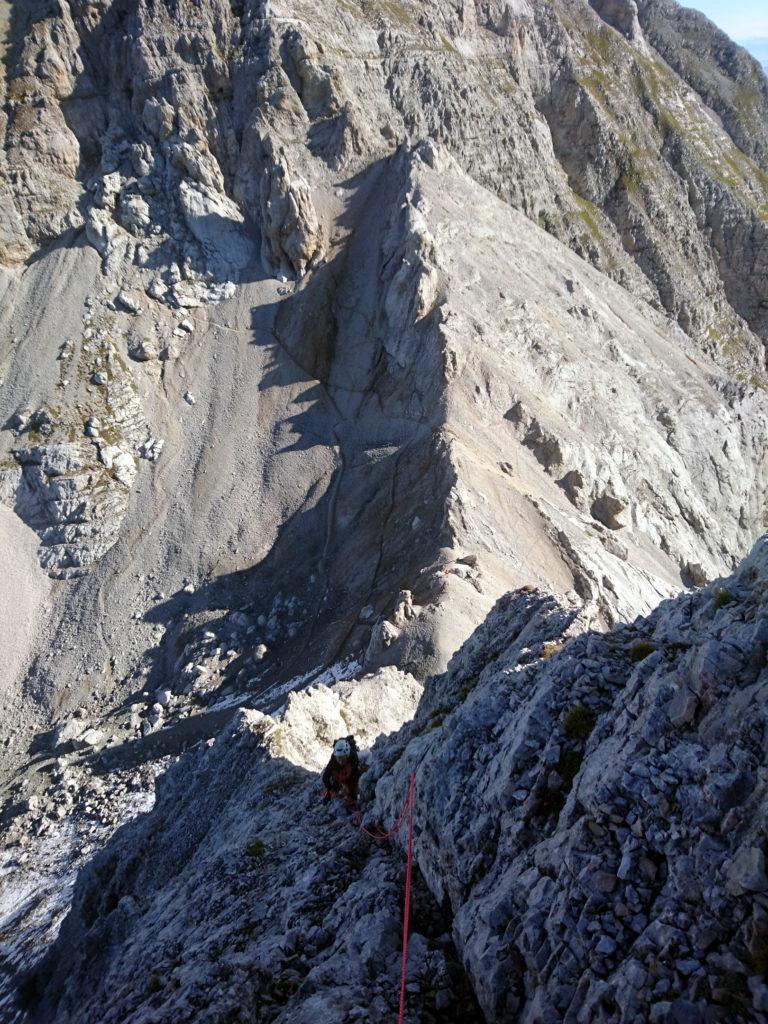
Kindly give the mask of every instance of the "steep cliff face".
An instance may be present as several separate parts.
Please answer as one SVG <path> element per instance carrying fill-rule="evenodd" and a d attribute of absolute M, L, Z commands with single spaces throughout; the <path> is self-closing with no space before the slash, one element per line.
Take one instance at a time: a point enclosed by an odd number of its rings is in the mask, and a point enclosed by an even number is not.
<path fill-rule="evenodd" d="M 757 62 L 698 11 L 680 6 L 667 0 L 641 0 L 637 5 L 639 21 L 649 43 L 722 120 L 724 126 L 739 148 L 765 169 L 768 152 L 768 131 L 764 115 L 768 92 L 768 80 L 758 72 Z"/>
<path fill-rule="evenodd" d="M 290 625 L 256 635 L 254 646 L 289 643 L 289 655 L 258 665 L 273 681 L 350 654 L 405 661 L 420 672 L 439 666 L 501 591 L 528 578 L 596 600 L 602 621 L 642 609 L 675 587 L 725 570 L 761 529 L 766 208 L 763 131 L 767 99 L 748 59 L 700 20 L 691 22 L 717 56 L 690 67 L 688 17 L 661 4 L 543 3 L 332 4 L 316 10 L 294 3 L 115 3 L 12 6 L 6 54 L 4 182 L 3 498 L 41 538 L 40 561 L 52 576 L 67 579 L 45 628 L 57 658 L 37 657 L 26 688 L 49 705 L 69 679 L 66 708 L 146 667 L 136 653 L 158 645 L 153 680 L 176 660 L 185 611 L 209 617 L 236 605 L 268 620 L 277 598 L 295 602 Z M 432 612 L 398 644 L 357 617 L 362 608 L 391 617 L 405 589 Z M 482 553 L 487 580 L 453 602 L 434 600 L 453 558 Z M 541 228 L 626 288 L 607 291 L 615 320 L 603 318 L 595 297 L 605 282 L 546 238 Z M 522 254 L 547 286 L 534 303 L 519 274 Z M 670 351 L 633 343 L 650 331 L 666 338 Z M 604 381 L 618 371 L 622 379 L 605 402 Z M 569 319 L 553 325 L 549 311 L 564 304 Z M 587 354 L 594 371 L 571 370 Z"/>
<path fill-rule="evenodd" d="M 316 10 L 291 2 L 139 5 L 115 2 L 31 5 L 13 12 L 8 64 L 5 172 L 9 191 L 9 261 L 84 224 L 90 240 L 117 271 L 125 255 L 160 273 L 153 290 L 173 301 L 208 275 L 237 278 L 253 257 L 252 226 L 258 224 L 264 266 L 301 273 L 328 250 L 334 212 L 327 171 L 356 170 L 387 154 L 398 141 L 432 137 L 450 147 L 471 174 L 615 276 L 644 284 L 645 292 L 696 334 L 722 344 L 743 324 L 764 333 L 761 255 L 764 251 L 768 89 L 753 60 L 698 14 L 658 0 L 517 2 L 338 3 Z M 30 188 L 31 164 L 39 181 Z"/>
<path fill-rule="evenodd" d="M 338 0 L 320 5 L 298 0 L 36 0 L 0 6 L 4 56 L 0 198 L 0 557 L 30 563 L 6 628 L 15 648 L 2 685 L 3 821 L 31 813 L 49 893 L 59 885 L 54 852 L 64 843 L 69 872 L 81 862 L 68 828 L 79 788 L 107 765 L 116 774 L 111 809 L 91 840 L 96 845 L 145 798 L 155 773 L 191 744 L 217 735 L 236 707 L 275 712 L 289 691 L 394 668 L 422 679 L 444 670 L 450 657 L 506 592 L 527 586 L 554 595 L 585 628 L 616 628 L 671 596 L 731 571 L 766 526 L 768 171 L 768 92 L 754 62 L 703 19 L 662 0 Z M 10 977 L 28 957 L 37 913 L 16 898 L 31 874 L 9 854 L 5 904 L 23 939 L 0 952 Z M 497 1004 L 469 971 L 485 1014 Z M 443 932 L 445 906 L 428 911 Z"/>

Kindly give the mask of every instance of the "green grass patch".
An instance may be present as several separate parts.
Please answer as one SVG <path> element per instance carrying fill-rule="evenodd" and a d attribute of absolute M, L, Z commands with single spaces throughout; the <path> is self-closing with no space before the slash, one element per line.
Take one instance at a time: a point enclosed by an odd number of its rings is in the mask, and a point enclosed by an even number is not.
<path fill-rule="evenodd" d="M 656 651 L 656 647 L 648 641 L 636 641 L 629 647 L 628 652 L 629 659 L 633 662 L 640 662 Z"/>
<path fill-rule="evenodd" d="M 572 706 L 567 710 L 564 720 L 564 732 L 568 739 L 585 741 L 590 735 L 595 725 L 595 715 L 581 703 Z"/>
<path fill-rule="evenodd" d="M 265 855 L 266 849 L 265 845 L 262 839 L 258 837 L 254 837 L 246 843 L 243 851 L 244 855 L 252 859 L 260 859 Z"/>
<path fill-rule="evenodd" d="M 540 654 L 542 660 L 547 660 L 562 652 L 565 646 L 565 641 L 545 641 L 542 645 L 541 656 Z"/>
<path fill-rule="evenodd" d="M 600 225 L 600 216 L 597 206 L 592 202 L 582 197 L 575 192 L 572 192 L 577 208 L 574 212 L 575 217 L 585 228 L 589 239 L 597 241 L 599 243 L 603 243 L 603 235 Z"/>

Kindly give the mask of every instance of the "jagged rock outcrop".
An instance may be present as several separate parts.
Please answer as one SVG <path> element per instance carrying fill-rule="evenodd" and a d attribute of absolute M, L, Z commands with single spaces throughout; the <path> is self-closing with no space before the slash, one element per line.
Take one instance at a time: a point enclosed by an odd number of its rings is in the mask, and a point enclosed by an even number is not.
<path fill-rule="evenodd" d="M 260 196 L 260 220 L 262 239 L 262 260 L 267 270 L 279 273 L 294 272 L 300 277 L 312 263 L 322 255 L 322 245 L 319 226 L 308 184 L 300 178 L 291 176 L 284 152 L 276 148 L 267 134 L 261 142 L 265 159 Z"/>
<path fill-rule="evenodd" d="M 17 898 L 38 864 L 37 892 L 65 891 L 51 850 L 62 843 L 62 863 L 79 864 L 66 823 L 80 819 L 74 791 L 97 771 L 149 766 L 109 828 L 151 798 L 151 777 L 180 757 L 166 784 L 187 817 L 199 793 L 231 794 L 229 827 L 239 836 L 243 779 L 228 776 L 231 755 L 272 783 L 272 714 L 291 691 L 375 672 L 398 698 L 404 671 L 420 679 L 438 672 L 505 593 L 527 586 L 552 597 L 521 597 L 492 614 L 485 628 L 509 639 L 514 617 L 538 612 L 529 632 L 553 657 L 492 683 L 515 704 L 517 675 L 541 694 L 540 710 L 558 737 L 565 700 L 592 702 L 582 715 L 617 712 L 617 735 L 631 749 L 636 736 L 617 702 L 649 664 L 612 648 L 623 627 L 665 599 L 729 573 L 765 528 L 768 304 L 768 93 L 754 63 L 701 17 L 662 0 L 340 0 L 307 6 L 292 0 L 97 0 L 11 5 L 0 89 L 0 497 L 14 526 L 0 523 L 0 556 L 16 538 L 26 559 L 35 529 L 43 571 L 8 575 L 21 589 L 10 622 L 34 607 L 0 692 L 1 821 L 35 822 L 29 872 L 8 847 L 18 938 L 0 926 L 0 979 L 12 979 L 29 959 L 34 928 L 47 941 L 68 897 L 27 906 Z M 475 1020 L 470 982 L 486 1015 L 554 1013 L 566 997 L 583 1001 L 583 1014 L 634 1012 L 618 958 L 648 894 L 601 904 L 607 940 L 593 951 L 594 918 L 578 933 L 567 969 L 551 928 L 512 903 L 486 922 L 472 872 L 496 871 L 495 849 L 567 919 L 572 890 L 533 849 L 530 822 L 558 828 L 563 859 L 578 868 L 576 795 L 565 798 L 581 740 L 570 735 L 544 777 L 521 775 L 519 803 L 479 772 L 488 796 L 488 849 L 436 783 L 433 795 L 446 838 L 420 836 L 425 920 L 413 1014 Z M 366 943 L 385 906 L 369 886 L 379 872 L 393 897 L 400 868 L 351 839 L 345 848 L 362 887 L 332 913 L 366 920 L 343 948 L 326 950 L 334 970 L 307 960 L 313 994 L 280 962 L 281 922 L 254 924 L 283 977 L 273 1007 L 287 1020 L 332 1004 L 390 1014 L 396 959 L 391 921 L 382 947 Z M 415 724 L 376 753 L 381 817 L 395 798 L 397 743 L 428 752 L 452 714 L 475 713 L 432 703 L 437 690 L 453 699 L 467 648 L 447 676 L 433 679 Z M 700 974 L 655 977 L 641 948 L 630 981 L 646 1004 L 705 999 Z M 344 717 L 324 690 L 284 713 L 286 736 L 307 729 L 291 717 L 316 707 L 318 731 L 295 756 L 309 772 Z M 132 955 L 119 937 L 145 909 L 135 893 L 110 924 L 111 902 L 78 906 L 127 974 Z M 185 750 L 215 737 L 237 707 L 251 715 L 210 756 L 184 789 Z M 308 819 L 277 874 L 264 880 L 275 896 L 321 817 L 299 779 Z M 749 840 L 726 887 L 711 861 L 717 894 L 760 876 L 759 843 Z M 520 984 L 503 992 L 493 956 L 502 922 Z M 585 670 L 577 675 L 554 649 L 568 628 L 618 631 L 572 641 Z M 611 849 L 625 841 L 601 815 L 589 780 L 590 834 Z M 200 1015 L 192 970 L 179 979 L 177 1010 Z M 667 884 L 657 846 L 650 847 L 644 890 Z M 119 883 L 155 885 L 155 863 L 136 862 Z M 350 992 L 339 994 L 337 964 L 360 948 Z M 395 730 L 406 715 L 382 700 L 376 729 Z M 296 907 L 316 914 L 303 876 L 289 879 Z M 168 823 L 181 865 L 188 849 L 182 817 Z M 514 851 L 495 840 L 501 813 L 514 820 Z M 215 978 L 252 984 L 235 959 Z M 202 879 L 197 912 L 219 913 Z M 668 611 L 633 628 L 644 643 Z M 164 981 L 151 966 L 144 996 L 157 996 Z M 321 855 L 347 840 L 340 820 Z M 223 860 L 236 880 L 239 837 Z M 489 758 L 513 759 L 490 737 Z M 711 989 L 721 965 L 702 962 Z M 378 990 L 368 975 L 386 958 Z M 534 857 L 549 881 L 528 874 Z"/>
<path fill-rule="evenodd" d="M 419 775 L 416 858 L 436 899 L 449 898 L 454 914 L 454 933 L 486 1020 L 605 1021 L 760 1020 L 765 1011 L 766 876 L 761 822 L 764 791 L 768 545 L 764 537 L 732 578 L 660 606 L 651 616 L 602 635 L 590 633 L 568 639 L 573 619 L 543 595 L 505 597 L 441 676 L 428 683 L 415 721 L 396 738 L 396 763 L 377 782 L 375 813 L 386 818 L 396 806 L 410 767 Z"/>
<path fill-rule="evenodd" d="M 362 787 L 367 821 L 392 822 L 398 817 L 411 768 L 417 770 L 414 851 L 421 905 L 414 915 L 408 990 L 408 1019 L 510 1021 L 761 1020 L 768 991 L 763 977 L 768 883 L 761 823 L 764 806 L 768 543 L 764 537 L 733 577 L 661 605 L 651 616 L 602 634 L 582 631 L 583 612 L 530 589 L 505 596 L 441 675 L 428 680 L 413 721 L 375 743 Z M 318 805 L 319 771 L 332 736 L 348 727 L 369 744 L 379 729 L 397 727 L 419 691 L 414 682 L 385 669 L 386 674 L 294 696 L 278 720 L 248 712 L 210 745 L 187 756 L 162 779 L 155 810 L 117 835 L 80 878 L 71 912 L 50 958 L 28 985 L 35 1020 L 119 1021 L 150 1012 L 154 1020 L 211 1020 L 246 1004 L 253 1020 L 307 1021 L 325 1013 L 348 1019 L 386 1020 L 396 993 L 401 858 L 358 834 L 351 819 Z M 477 996 L 482 1016 L 464 1006 L 456 953 Z M 442 905 L 451 933 L 435 940 Z"/>
<path fill-rule="evenodd" d="M 124 987 L 118 960 L 111 962 L 114 981 L 107 1002 L 95 990 L 86 1002 L 61 976 L 73 997 L 66 1014 L 79 1022 L 117 1020 L 144 1012 L 143 1004 L 168 985 L 173 1004 L 156 1019 L 204 1020 L 245 1008 L 257 1020 L 303 1021 L 360 1011 L 384 1015 L 398 991 L 398 920 L 390 908 L 398 906 L 400 866 L 383 847 L 369 857 L 369 842 L 349 828 L 346 816 L 320 804 L 316 773 L 326 764 L 329 746 L 338 734 L 352 729 L 366 746 L 381 732 L 395 730 L 414 709 L 422 689 L 412 677 L 387 669 L 360 682 L 313 690 L 292 698 L 279 722 L 257 712 L 246 712 L 223 736 L 193 754 L 195 768 L 166 776 L 159 786 L 155 813 L 167 823 L 159 830 L 145 817 L 144 849 L 155 851 L 143 865 L 107 855 L 94 868 L 97 876 L 111 879 L 102 897 L 129 931 L 138 923 L 156 885 L 166 889 L 179 933 L 162 939 L 169 907 L 157 903 L 158 927 L 133 969 L 142 982 Z M 416 947 L 424 971 L 457 971 L 450 937 L 439 933 Z M 95 925 L 102 913 L 88 895 L 76 913 Z M 188 797 L 198 803 L 193 826 L 176 812 Z M 218 937 L 209 925 L 224 906 L 228 924 Z M 274 816 L 262 814 L 261 805 L 265 793 L 283 809 Z M 185 962 L 179 955 L 194 934 L 197 953 Z M 187 891 L 177 904 L 171 890 L 183 877 Z M 318 960 L 312 965 L 305 936 L 309 928 Z M 214 1007 L 207 994 L 220 987 L 224 1001 Z M 117 950 L 105 936 L 104 966 Z M 207 851 L 213 853 L 216 863 L 214 883 Z M 58 1015 L 55 995 L 45 1014 Z M 379 976 L 376 993 L 371 991 L 371 979 Z M 163 854 L 168 839 L 173 858 Z M 161 962 L 155 940 L 163 941 Z M 186 977 L 177 987 L 171 975 Z M 337 896 L 339 908 L 327 914 Z M 296 991 L 313 991 L 309 1000 Z M 241 800 L 251 809 L 241 815 Z M 136 887 L 129 898 L 124 886 Z M 300 827 L 285 828 L 288 819 Z"/>

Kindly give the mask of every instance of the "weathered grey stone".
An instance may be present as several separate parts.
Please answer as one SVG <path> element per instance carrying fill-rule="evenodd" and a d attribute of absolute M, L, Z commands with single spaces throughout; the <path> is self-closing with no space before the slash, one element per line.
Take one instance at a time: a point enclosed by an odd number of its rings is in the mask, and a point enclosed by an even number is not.
<path fill-rule="evenodd" d="M 761 849 L 754 847 L 743 847 L 737 853 L 728 869 L 727 880 L 728 891 L 736 895 L 740 895 L 750 892 L 764 892 L 768 890 L 768 877 L 766 870 L 765 855 Z"/>
<path fill-rule="evenodd" d="M 77 749 L 82 749 L 101 746 L 107 740 L 107 735 L 103 730 L 95 728 L 90 728 L 79 734 L 73 742 Z"/>
<path fill-rule="evenodd" d="M 55 728 L 53 739 L 53 746 L 56 747 L 66 744 L 74 740 L 83 734 L 88 727 L 88 723 L 87 719 L 80 719 L 72 717 Z"/>
<path fill-rule="evenodd" d="M 198 686 L 143 722 L 125 712 L 127 756 L 182 756 L 160 786 L 161 811 L 96 862 L 59 948 L 67 951 L 40 990 L 62 1015 L 136 1017 L 139 992 L 156 1016 L 224 1018 L 265 998 L 279 1024 L 340 1018 L 357 1007 L 386 1020 L 397 979 L 399 855 L 372 846 L 316 800 L 316 778 L 283 778 L 300 737 L 302 771 L 321 769 L 332 734 L 351 729 L 324 684 L 357 671 L 370 639 L 368 666 L 389 660 L 434 676 L 416 720 L 373 752 L 365 804 L 376 818 L 395 820 L 411 765 L 419 766 L 414 843 L 437 942 L 414 943 L 412 1016 L 428 1019 L 452 940 L 458 1001 L 466 970 L 487 1020 L 605 1016 L 611 997 L 625 1020 L 643 1019 L 656 997 L 697 1003 L 697 970 L 679 980 L 663 963 L 686 962 L 693 906 L 709 923 L 706 950 L 747 949 L 745 906 L 722 881 L 753 816 L 763 772 L 762 653 L 749 638 L 761 633 L 760 556 L 718 591 L 688 595 L 639 620 L 690 577 L 725 575 L 763 528 L 768 410 L 764 388 L 767 92 L 748 59 L 704 21 L 664 1 L 421 3 L 99 3 L 15 10 L 9 24 L 0 194 L 2 422 L 24 403 L 39 412 L 0 437 L 0 498 L 37 533 L 41 561 L 54 575 L 91 578 L 57 587 L 39 635 L 23 653 L 30 677 L 3 683 L 3 770 L 27 759 L 29 703 L 39 727 L 78 701 L 117 712 L 136 685 Z M 401 729 L 399 676 L 367 685 L 358 727 L 372 735 Z M 235 740 L 213 735 L 228 705 L 272 706 L 301 684 L 315 686 L 305 708 L 294 700 L 281 723 L 254 718 Z M 242 605 L 260 624 L 230 649 L 199 639 Z M 562 606 L 531 590 L 488 613 L 498 596 L 531 580 L 563 597 Z M 125 341 L 115 295 L 145 295 Z M 270 841 L 252 872 L 242 863 L 257 820 Z M 668 974 L 636 988 L 640 955 Z M 615 942 L 616 971 L 592 953 L 602 938 Z M 170 457 L 138 473 L 137 458 L 156 459 L 165 436 Z M 264 636 L 271 656 L 255 669 L 252 648 Z M 178 323 L 181 308 L 194 309 L 195 336 Z M 308 960 L 286 965 L 282 941 Z M 159 937 L 184 947 L 175 963 Z M 304 943 L 307 920 L 327 929 Z M 178 400 L 194 384 L 195 413 Z M 586 634 L 563 652 L 569 629 Z M 39 833 L 60 839 L 49 816 Z M 104 792 L 87 806 L 109 812 Z M 601 637 L 620 619 L 634 626 Z"/>

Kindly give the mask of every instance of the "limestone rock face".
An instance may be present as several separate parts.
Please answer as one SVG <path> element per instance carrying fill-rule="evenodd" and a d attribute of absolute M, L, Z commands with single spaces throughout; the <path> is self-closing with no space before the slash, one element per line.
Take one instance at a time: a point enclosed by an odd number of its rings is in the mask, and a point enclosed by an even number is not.
<path fill-rule="evenodd" d="M 756 783 L 766 765 L 763 742 L 765 599 L 768 546 L 763 538 L 732 578 L 662 605 L 650 616 L 604 634 L 579 633 L 578 617 L 536 593 L 505 597 L 441 675 L 428 682 L 416 719 L 398 735 L 399 760 L 376 784 L 376 813 L 386 820 L 396 807 L 410 768 L 417 769 L 421 834 L 415 845 L 419 865 L 436 899 L 448 898 L 455 912 L 453 930 L 487 1021 L 558 1019 L 577 1012 L 584 1020 L 631 1020 L 637 1014 L 673 1021 L 686 1004 L 695 1015 L 714 1005 L 719 1019 L 728 1019 L 722 989 L 702 997 L 698 980 L 727 961 L 739 976 L 746 1019 L 758 1020 L 764 985 L 747 986 L 748 961 L 766 928 L 761 894 L 768 883 L 762 846 L 756 843 L 764 793 Z"/>
<path fill-rule="evenodd" d="M 399 970 L 398 925 L 403 863 L 392 849 L 369 840 L 339 806 L 321 804 L 319 776 L 334 738 L 350 729 L 364 747 L 361 797 L 367 830 L 377 834 L 400 820 L 411 770 L 415 771 L 413 915 L 407 978 L 408 1010 L 418 1020 L 529 1021 L 577 1016 L 588 1022 L 700 1019 L 705 1012 L 725 1022 L 736 995 L 746 1019 L 759 1021 L 767 987 L 751 972 L 768 931 L 763 903 L 768 885 L 760 824 L 765 813 L 765 658 L 768 635 L 768 541 L 761 540 L 733 577 L 663 604 L 649 616 L 602 633 L 584 631 L 584 613 L 532 589 L 505 595 L 441 674 L 424 687 L 394 669 L 293 695 L 276 717 L 242 710 L 215 739 L 186 755 L 159 780 L 156 808 L 120 831 L 81 874 L 61 935 L 28 983 L 39 993 L 30 1020 L 100 1022 L 109 992 L 108 1021 L 136 1017 L 151 1002 L 153 1019 L 164 1022 L 192 1013 L 214 1020 L 246 1000 L 266 1019 L 286 1024 L 340 1012 L 384 1022 L 397 1008 Z M 731 977 L 702 993 L 702 978 Z M 403 827 L 392 837 L 396 850 L 407 842 Z"/>
<path fill-rule="evenodd" d="M 11 20 L 1 175 L 4 309 L 2 417 L 8 424 L 20 407 L 55 410 L 56 444 L 72 445 L 72 477 L 57 476 L 43 451 L 3 432 L 3 496 L 38 528 L 53 571 L 93 569 L 118 538 L 143 452 L 159 457 L 158 437 L 170 437 L 168 465 L 148 480 L 125 537 L 144 536 L 147 567 L 180 563 L 180 579 L 257 567 L 256 603 L 274 602 L 282 574 L 302 576 L 303 627 L 322 637 L 322 660 L 365 651 L 403 589 L 413 589 L 421 613 L 404 627 L 399 647 L 417 672 L 436 668 L 503 590 L 525 579 L 581 594 L 602 623 L 642 609 L 683 583 L 727 570 L 763 526 L 767 89 L 753 62 L 702 19 L 662 0 L 528 3 L 325 4 L 308 21 L 292 0 L 124 5 L 107 1 L 23 10 Z M 105 417 L 102 447 L 81 439 L 77 421 L 91 415 L 50 360 L 58 320 L 73 328 L 89 308 L 97 318 L 116 313 L 114 347 L 125 362 L 125 408 Z M 146 598 L 115 599 L 104 576 L 92 582 L 115 624 Z M 486 553 L 471 581 L 450 571 L 451 559 L 477 548 Z M 173 318 L 180 309 L 202 311 L 194 344 Z M 110 417 L 124 417 L 126 438 L 110 439 Z M 377 622 L 355 624 L 359 609 L 372 602 Z M 287 674 L 309 669 L 304 645 Z M 307 564 L 296 558 L 295 528 L 306 544 Z M 211 482 L 222 464 L 233 489 Z"/>
<path fill-rule="evenodd" d="M 748 61 L 706 25 L 663 3 L 511 3 L 324 5 L 310 25 L 290 1 L 239 4 L 182 1 L 175 5 L 75 4 L 13 18 L 2 172 L 5 244 L 1 421 L 10 426 L 19 409 L 48 413 L 51 433 L 3 431 L 2 494 L 40 535 L 42 561 L 56 575 L 93 575 L 71 606 L 104 609 L 106 631 L 84 626 L 99 646 L 62 670 L 80 677 L 114 657 L 123 673 L 138 669 L 150 633 L 124 638 L 118 624 L 153 613 L 147 575 L 174 566 L 169 590 L 219 578 L 199 601 L 209 607 L 246 604 L 269 621 L 284 578 L 297 581 L 286 658 L 262 659 L 266 682 L 278 684 L 346 655 L 398 661 L 420 674 L 440 667 L 502 591 L 525 582 L 580 595 L 602 625 L 649 608 L 660 597 L 728 570 L 760 532 L 765 491 L 764 290 L 766 177 L 760 131 L 767 98 Z M 97 365 L 62 373 L 61 345 L 76 345 L 89 320 L 109 324 L 115 379 Z M 118 588 L 101 560 L 123 536 L 119 564 L 139 560 L 132 584 Z M 399 592 L 407 588 L 418 610 L 386 644 Z M 710 47 L 708 76 L 686 59 L 688 26 Z M 48 444 L 67 445 L 72 469 L 57 474 Z M 456 561 L 473 552 L 480 558 L 470 572 Z M 193 334 L 179 324 L 194 310 Z"/>
<path fill-rule="evenodd" d="M 355 924 L 337 950 L 321 924 L 280 945 L 301 919 L 317 919 L 313 873 L 299 854 L 327 823 L 310 790 L 334 734 L 357 731 L 374 750 L 367 802 L 383 820 L 394 809 L 405 763 L 422 750 L 441 835 L 419 820 L 420 895 L 425 917 L 409 988 L 415 1019 L 556 1019 L 567 1001 L 576 1020 L 610 1020 L 614 998 L 627 1018 L 678 1019 L 711 993 L 761 962 L 762 916 L 737 901 L 763 898 L 763 841 L 727 815 L 759 768 L 722 681 L 746 678 L 761 658 L 738 647 L 763 598 L 755 588 L 740 625 L 730 591 L 717 589 L 766 529 L 768 410 L 768 88 L 754 61 L 700 16 L 666 0 L 136 0 L 0 3 L 3 39 L 0 170 L 0 488 L 3 566 L 19 537 L 19 565 L 38 563 L 14 604 L 15 571 L 0 593 L 17 646 L 0 687 L 0 815 L 30 858 L 3 845 L 0 878 L 0 1018 L 20 1012 L 10 982 L 45 952 L 67 907 L 74 875 L 125 818 L 152 802 L 156 775 L 169 838 L 146 834 L 148 859 L 123 864 L 113 891 L 93 897 L 110 859 L 86 866 L 69 935 L 115 964 L 96 980 L 84 956 L 70 982 L 55 954 L 48 1020 L 102 1020 L 108 984 L 114 1021 L 155 1013 L 177 1022 L 236 974 L 249 994 L 252 980 L 205 930 L 220 908 L 204 881 L 221 867 L 235 905 L 263 874 L 269 895 L 238 937 L 272 1002 L 264 1020 L 388 1019 L 397 978 L 397 929 L 390 918 L 400 862 L 375 856 L 335 818 L 320 846 L 323 912 Z M 653 965 L 679 938 L 665 931 L 631 946 L 678 850 L 663 845 L 693 836 L 700 816 L 708 840 L 693 868 L 713 920 L 733 911 L 734 931 L 710 963 L 704 935 L 670 976 Z M 169 889 L 173 909 L 188 909 L 190 967 L 166 983 L 158 945 L 168 907 L 156 893 L 165 865 L 175 865 L 200 903 Z M 462 725 L 454 779 L 488 792 L 481 836 L 434 745 L 452 720 Z M 734 763 L 702 732 L 696 755 L 728 795 L 717 792 L 675 758 L 719 705 Z M 646 826 L 623 744 L 652 775 L 661 821 Z M 506 898 L 508 877 L 535 909 L 549 900 L 574 948 L 563 954 L 555 928 Z M 196 799 L 215 813 L 226 796 L 225 848 L 194 815 Z M 639 742 L 640 714 L 660 722 L 661 692 L 673 736 Z M 283 859 L 278 816 L 294 818 L 293 789 L 306 816 Z M 587 773 L 580 804 L 578 770 L 616 764 L 616 793 Z M 58 725 L 87 720 L 89 741 L 55 744 Z M 338 843 L 359 884 L 339 903 Z M 678 889 L 669 889 L 670 913 L 656 922 L 684 932 Z M 572 920 L 573 877 L 590 892 L 587 916 Z M 243 822 L 276 798 L 264 838 Z M 749 974 L 751 1006 L 763 1014 L 768 992 Z M 519 738 L 539 712 L 552 745 L 531 727 L 528 755 Z M 737 638 L 737 651 L 714 629 L 715 612 Z M 403 726 L 429 677 L 415 726 Z M 674 785 L 700 788 L 677 807 Z M 288 960 L 303 942 L 310 952 L 299 968 Z M 336 968 L 355 962 L 343 993 Z M 214 1004 L 209 1019 L 224 1019 L 234 1007 Z M 609 851 L 598 869 L 592 839 Z"/>
<path fill-rule="evenodd" d="M 268 135 L 264 143 L 265 163 L 261 185 L 260 204 L 262 239 L 262 260 L 267 271 L 278 272 L 294 272 L 301 276 L 312 261 L 322 254 L 318 223 L 309 186 L 299 177 L 291 177 L 284 152 L 276 151 Z"/>
<path fill-rule="evenodd" d="M 317 232 L 332 208 L 329 171 L 354 173 L 387 155 L 396 141 L 433 137 L 449 148 L 468 172 L 602 269 L 660 305 L 705 346 L 755 350 L 747 327 L 763 335 L 767 88 L 755 62 L 696 12 L 682 10 L 671 0 L 596 0 L 587 4 L 510 2 L 402 4 L 330 4 L 317 11 L 310 28 L 289 0 L 233 6 L 213 0 L 199 9 L 187 0 L 171 9 L 143 5 L 121 15 L 116 4 L 72 5 L 39 19 L 20 15 L 13 27 L 17 41 L 8 84 L 5 215 L 8 260 L 81 225 L 91 197 L 132 233 L 149 231 L 149 248 L 188 263 L 189 274 L 222 273 L 193 226 L 179 223 L 180 184 L 193 182 L 207 190 L 212 217 L 259 227 L 268 271 L 304 267 L 328 245 Z M 178 49 L 163 45 L 171 35 L 185 39 Z M 240 205 L 240 215 L 225 212 L 227 198 Z M 34 189 L 29 180 L 31 162 L 37 170 Z M 90 238 L 100 243 L 90 214 Z M 471 127 L 484 124 L 483 142 Z"/>
<path fill-rule="evenodd" d="M 642 40 L 642 31 L 639 20 L 637 0 L 592 0 L 591 5 L 607 23 L 614 27 L 630 40 L 637 42 Z"/>
<path fill-rule="evenodd" d="M 761 112 L 768 96 L 766 77 L 759 74 L 757 62 L 746 52 L 735 44 L 700 12 L 667 0 L 637 0 L 638 14 L 646 38 L 653 48 L 720 117 L 739 148 L 765 168 L 765 159 L 768 152 L 768 128 Z"/>

